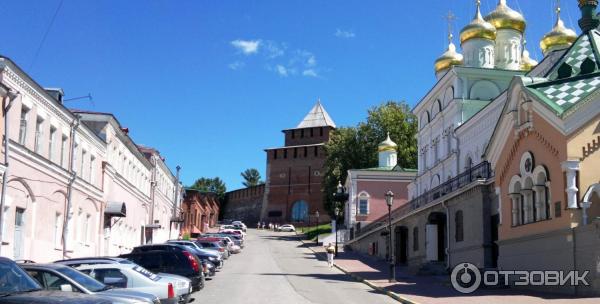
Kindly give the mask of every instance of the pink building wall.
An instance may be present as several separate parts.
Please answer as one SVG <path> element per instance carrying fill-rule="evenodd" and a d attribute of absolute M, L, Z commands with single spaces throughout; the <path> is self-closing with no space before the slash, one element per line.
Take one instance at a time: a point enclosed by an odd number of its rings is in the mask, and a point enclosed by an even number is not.
<path fill-rule="evenodd" d="M 407 188 L 409 181 L 404 182 L 394 181 L 373 181 L 357 180 L 357 194 L 360 199 L 360 193 L 368 193 L 369 197 L 369 215 L 363 215 L 357 214 L 356 219 L 358 221 L 373 221 L 387 214 L 388 210 L 387 204 L 385 200 L 385 193 L 390 189 L 394 194 L 394 199 L 392 209 L 393 210 L 405 204 L 408 200 L 408 192 Z M 357 198 L 356 203 L 358 204 L 359 200 Z M 357 205 L 357 210 L 359 210 Z"/>

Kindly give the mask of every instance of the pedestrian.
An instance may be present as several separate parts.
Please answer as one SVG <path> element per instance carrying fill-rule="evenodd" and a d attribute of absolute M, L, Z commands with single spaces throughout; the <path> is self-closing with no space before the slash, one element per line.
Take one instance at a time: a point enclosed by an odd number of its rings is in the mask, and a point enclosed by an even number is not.
<path fill-rule="evenodd" d="M 331 267 L 335 266 L 334 265 L 334 261 L 335 247 L 333 244 L 334 243 L 329 243 L 329 244 L 326 248 L 328 266 Z"/>
<path fill-rule="evenodd" d="M 261 224 L 260 220 L 257 224 L 257 229 L 260 229 L 261 228 Z"/>

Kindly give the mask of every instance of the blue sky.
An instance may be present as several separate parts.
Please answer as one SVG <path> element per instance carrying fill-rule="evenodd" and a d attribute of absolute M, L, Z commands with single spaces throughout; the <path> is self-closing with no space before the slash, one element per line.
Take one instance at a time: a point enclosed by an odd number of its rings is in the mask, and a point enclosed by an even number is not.
<path fill-rule="evenodd" d="M 67 99 L 92 93 L 93 101 L 69 101 L 66 106 L 114 113 L 137 143 L 157 147 L 166 158 L 169 166 L 182 165 L 182 181 L 189 185 L 198 177 L 219 176 L 225 180 L 229 189 L 241 188 L 240 172 L 247 168 L 256 167 L 264 174 L 266 161 L 263 148 L 283 145 L 282 129 L 295 127 L 319 97 L 338 126 L 353 125 L 364 119 L 368 108 L 387 100 L 407 100 L 412 106 L 434 85 L 433 62 L 446 48 L 446 23 L 444 16 L 451 9 L 458 18 L 454 23 L 455 34 L 473 18 L 475 0 L 381 1 L 342 0 L 338 1 L 299 0 L 293 1 L 84 1 L 58 0 L 30 1 L 0 1 L 0 9 L 3 13 L 3 33 L 0 45 L 0 53 L 12 59 L 43 86 L 64 88 Z M 554 24 L 553 0 L 507 0 L 510 6 L 523 12 L 528 22 L 526 36 L 532 57 L 540 60 L 539 40 Z M 579 32 L 577 0 L 563 1 L 563 21 Z M 496 0 L 482 0 L 482 10 L 485 15 L 495 7 Z M 59 9 L 53 24 L 49 26 L 59 4 Z M 41 44 L 47 30 L 46 41 Z"/>

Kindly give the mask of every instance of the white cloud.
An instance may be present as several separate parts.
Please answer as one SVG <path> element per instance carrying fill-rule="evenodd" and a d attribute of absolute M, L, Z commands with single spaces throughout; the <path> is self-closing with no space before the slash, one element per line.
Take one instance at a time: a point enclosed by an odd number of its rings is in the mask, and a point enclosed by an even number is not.
<path fill-rule="evenodd" d="M 313 69 L 307 69 L 303 71 L 302 75 L 308 77 L 319 77 L 318 73 Z"/>
<path fill-rule="evenodd" d="M 238 40 L 231 41 L 231 45 L 242 52 L 243 53 L 247 55 L 258 53 L 261 42 L 260 40 L 242 40 L 238 39 Z"/>
<path fill-rule="evenodd" d="M 282 65 L 276 65 L 275 71 L 281 76 L 283 77 L 287 77 L 288 75 L 288 69 Z"/>
<path fill-rule="evenodd" d="M 334 34 L 336 37 L 350 39 L 355 37 L 356 36 L 355 33 L 349 30 L 342 30 L 338 28 Z"/>
<path fill-rule="evenodd" d="M 310 56 L 307 60 L 307 66 L 311 67 L 316 66 L 316 59 L 314 55 L 310 55 Z"/>
<path fill-rule="evenodd" d="M 264 48 L 266 52 L 266 56 L 270 59 L 276 58 L 284 55 L 285 53 L 285 49 L 287 49 L 287 45 L 284 43 L 280 44 L 274 41 L 266 41 L 264 45 Z"/>
<path fill-rule="evenodd" d="M 244 67 L 245 65 L 245 63 L 240 61 L 236 61 L 234 62 L 229 64 L 228 67 L 232 70 L 238 70 Z"/>

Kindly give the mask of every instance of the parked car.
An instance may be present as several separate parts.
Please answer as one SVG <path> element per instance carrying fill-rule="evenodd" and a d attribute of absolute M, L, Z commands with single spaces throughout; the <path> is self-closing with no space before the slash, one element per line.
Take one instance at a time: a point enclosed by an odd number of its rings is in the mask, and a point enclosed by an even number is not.
<path fill-rule="evenodd" d="M 211 250 L 223 253 L 223 257 L 224 259 L 228 259 L 230 255 L 230 254 L 226 246 L 221 240 L 214 238 L 198 238 L 195 242 L 202 246 L 202 248 L 209 250 Z"/>
<path fill-rule="evenodd" d="M 133 264 L 96 264 L 94 265 L 83 265 L 76 268 L 86 274 L 107 285 L 119 288 L 124 288 L 153 294 L 159 297 L 162 304 L 188 303 L 192 290 L 189 281 L 176 281 L 171 278 L 162 277 L 147 270 L 139 265 Z M 177 294 L 176 285 L 179 285 L 177 290 L 184 290 L 186 293 Z"/>
<path fill-rule="evenodd" d="M 279 227 L 279 231 L 286 232 L 295 232 L 295 227 L 293 225 L 289 224 L 285 224 Z"/>
<path fill-rule="evenodd" d="M 218 268 L 222 268 L 224 264 L 223 258 L 221 252 L 216 252 L 212 250 L 208 250 L 203 248 L 198 244 L 196 242 L 184 240 L 170 240 L 166 243 L 182 245 L 196 250 L 195 254 L 201 259 L 206 259 L 211 263 Z"/>
<path fill-rule="evenodd" d="M 24 303 L 33 304 L 111 304 L 111 301 L 102 298 L 97 296 L 84 294 L 59 291 L 54 291 L 44 290 L 35 279 L 31 277 L 13 261 L 7 258 L 0 257 L 0 304 L 20 304 Z"/>
<path fill-rule="evenodd" d="M 69 291 L 93 295 L 109 300 L 114 304 L 122 304 L 147 303 L 156 304 L 161 302 L 155 295 L 136 291 L 124 289 L 116 289 L 104 284 L 85 274 L 68 266 L 59 264 L 40 264 L 27 263 L 19 265 L 46 290 Z"/>
<path fill-rule="evenodd" d="M 127 259 L 120 257 L 92 257 L 90 258 L 76 258 L 64 260 L 57 261 L 54 263 L 65 265 L 76 268 L 80 266 L 86 265 L 107 264 L 119 264 L 138 265 L 133 262 Z M 191 281 L 185 277 L 174 274 L 164 273 L 160 272 L 156 274 L 163 278 L 170 279 L 177 282 L 182 281 L 186 282 Z M 189 288 L 188 284 L 176 283 L 175 286 L 175 291 L 178 295 L 186 293 Z"/>
<path fill-rule="evenodd" d="M 212 238 L 216 238 L 220 240 L 224 243 L 225 243 L 227 250 L 232 254 L 236 254 L 241 252 L 241 247 L 235 244 L 233 240 L 227 235 L 216 234 L 212 234 L 210 235 L 205 235 L 205 237 Z"/>
<path fill-rule="evenodd" d="M 240 248 L 244 248 L 244 242 L 242 238 L 239 235 L 231 233 L 230 234 L 226 233 L 208 233 L 203 235 L 203 236 L 210 237 L 225 237 L 229 239 L 234 243 L 232 244 L 239 246 Z"/>
<path fill-rule="evenodd" d="M 243 232 L 246 232 L 247 231 L 247 227 L 243 222 L 239 221 L 233 221 L 232 224 L 235 228 L 241 228 Z"/>
<path fill-rule="evenodd" d="M 122 255 L 120 256 L 126 258 L 143 267 L 155 273 L 168 273 L 183 276 L 191 280 L 193 292 L 203 288 L 205 278 L 200 267 L 200 260 L 183 246 L 174 244 L 161 244 L 163 245 L 154 247 L 146 245 L 137 247 L 129 254 Z"/>

